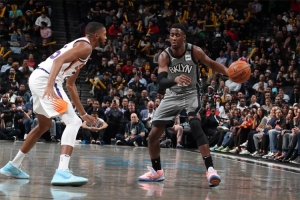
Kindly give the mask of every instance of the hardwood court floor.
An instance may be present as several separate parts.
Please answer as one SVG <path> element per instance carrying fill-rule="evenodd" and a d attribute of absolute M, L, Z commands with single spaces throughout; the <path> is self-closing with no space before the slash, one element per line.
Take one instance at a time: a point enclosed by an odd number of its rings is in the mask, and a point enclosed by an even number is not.
<path fill-rule="evenodd" d="M 0 200 L 14 200 L 53 199 L 57 200 L 90 199 L 101 199 L 106 200 L 155 198 L 173 200 L 182 199 L 186 200 L 199 199 L 207 200 L 260 199 L 270 199 L 291 200 L 300 198 L 300 179 L 298 173 L 286 171 L 279 168 L 261 166 L 215 156 L 213 156 L 215 167 L 222 178 L 221 186 L 214 188 L 209 188 L 206 180 L 205 169 L 201 156 L 197 153 L 182 150 L 166 149 L 162 149 L 161 156 L 165 173 L 166 181 L 159 183 L 139 183 L 136 178 L 147 171 L 146 166 L 151 166 L 146 148 L 141 148 L 117 146 L 76 145 L 74 153 L 71 159 L 70 167 L 73 171 L 75 175 L 80 175 L 89 178 L 88 184 L 81 187 L 55 187 L 50 185 L 53 174 L 58 165 L 59 159 L 60 145 L 56 144 L 38 143 L 26 157 L 23 162 L 24 169 L 31 176 L 30 180 L 18 180 L 0 176 Z M 4 166 L 7 162 L 13 158 L 21 146 L 22 142 L 0 142 L 0 167 Z"/>

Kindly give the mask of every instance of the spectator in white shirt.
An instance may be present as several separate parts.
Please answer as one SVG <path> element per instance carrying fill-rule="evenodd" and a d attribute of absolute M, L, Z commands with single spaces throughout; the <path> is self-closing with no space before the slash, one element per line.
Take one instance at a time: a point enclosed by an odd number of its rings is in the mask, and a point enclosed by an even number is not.
<path fill-rule="evenodd" d="M 21 67 L 19 67 L 19 71 L 23 72 L 21 73 L 28 72 L 30 72 L 28 71 L 33 72 L 34 71 L 34 67 L 33 69 L 32 67 L 28 66 L 28 61 L 29 60 L 25 59 L 24 58 L 23 63 Z"/>
<path fill-rule="evenodd" d="M 36 26 L 41 27 L 41 22 L 46 22 L 48 27 L 51 27 L 51 22 L 49 18 L 47 17 L 45 13 L 42 13 L 41 16 L 36 19 L 35 24 Z"/>
<path fill-rule="evenodd" d="M 251 98 L 249 107 L 251 108 L 252 106 L 256 106 L 258 108 L 261 106 L 259 105 L 261 104 L 257 103 L 257 99 L 256 95 L 252 95 Z"/>
<path fill-rule="evenodd" d="M 238 92 L 241 88 L 241 84 L 240 84 L 233 82 L 229 79 L 225 82 L 225 85 L 230 89 L 228 90 Z"/>
<path fill-rule="evenodd" d="M 227 60 L 224 56 L 224 52 L 222 51 L 220 51 L 220 57 L 217 58 L 216 61 L 217 62 L 225 66 L 226 60 Z"/>
<path fill-rule="evenodd" d="M 198 24 L 194 23 L 193 24 L 193 25 L 189 27 L 188 32 L 193 36 L 194 36 L 200 33 L 200 29 L 196 26 Z"/>

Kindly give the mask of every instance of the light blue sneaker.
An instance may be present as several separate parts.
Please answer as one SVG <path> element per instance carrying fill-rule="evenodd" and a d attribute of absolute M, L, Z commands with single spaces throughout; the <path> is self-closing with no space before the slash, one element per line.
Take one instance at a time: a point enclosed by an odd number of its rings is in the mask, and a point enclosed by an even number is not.
<path fill-rule="evenodd" d="M 81 186 L 87 183 L 88 181 L 88 179 L 82 177 L 74 176 L 72 171 L 68 170 L 69 169 L 64 170 L 60 169 L 57 169 L 55 175 L 54 173 L 53 180 L 52 178 L 51 184 L 55 186 Z"/>
<path fill-rule="evenodd" d="M 30 176 L 26 173 L 23 171 L 22 170 L 22 166 L 21 166 L 18 168 L 17 168 L 14 166 L 13 166 L 11 161 L 9 161 L 4 167 L 0 169 L 0 174 L 10 177 L 16 178 L 19 179 L 29 179 Z"/>
<path fill-rule="evenodd" d="M 212 147 L 211 146 L 210 151 L 215 151 L 216 148 L 217 150 L 218 146 L 216 145 Z"/>

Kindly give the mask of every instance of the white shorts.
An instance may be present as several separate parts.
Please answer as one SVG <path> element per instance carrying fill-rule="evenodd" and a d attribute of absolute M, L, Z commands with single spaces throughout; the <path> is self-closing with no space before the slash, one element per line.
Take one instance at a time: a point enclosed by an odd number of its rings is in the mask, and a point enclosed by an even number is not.
<path fill-rule="evenodd" d="M 54 91 L 55 91 L 57 95 L 61 97 L 61 99 L 54 100 L 49 100 L 47 97 L 43 98 L 45 88 L 47 84 L 49 77 L 46 71 L 44 71 L 41 69 L 37 69 L 32 72 L 32 73 L 29 79 L 29 86 L 32 94 L 33 100 L 33 110 L 35 113 L 43 115 L 48 118 L 59 116 L 66 112 L 68 108 L 68 104 L 72 106 L 72 105 L 67 95 L 60 84 L 55 83 L 54 87 Z"/>

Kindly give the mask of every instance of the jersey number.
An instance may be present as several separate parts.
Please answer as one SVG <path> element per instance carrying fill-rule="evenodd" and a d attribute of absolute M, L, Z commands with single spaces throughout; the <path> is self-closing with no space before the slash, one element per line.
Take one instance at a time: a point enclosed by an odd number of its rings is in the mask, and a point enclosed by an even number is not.
<path fill-rule="evenodd" d="M 60 55 L 61 51 L 59 50 L 57 51 L 50 56 L 51 59 L 54 59 Z"/>
<path fill-rule="evenodd" d="M 57 51 L 50 56 L 51 59 L 55 59 L 56 58 L 61 54 L 61 50 L 59 50 Z M 68 46 L 66 45 L 62 48 L 66 48 Z"/>

